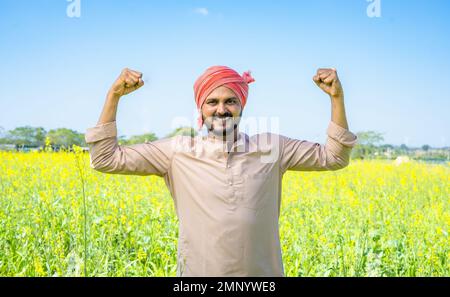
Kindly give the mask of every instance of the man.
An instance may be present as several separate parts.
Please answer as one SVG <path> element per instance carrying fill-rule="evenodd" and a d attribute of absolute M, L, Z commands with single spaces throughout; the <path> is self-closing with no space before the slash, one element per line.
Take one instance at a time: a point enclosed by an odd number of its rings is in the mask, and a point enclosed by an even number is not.
<path fill-rule="evenodd" d="M 356 143 L 358 137 L 349 131 L 345 113 L 343 91 L 335 69 L 319 69 L 313 79 L 316 84 L 331 97 L 332 117 L 327 130 L 328 137 L 325 145 L 268 133 L 258 134 L 250 137 L 238 129 L 240 118 L 248 96 L 248 84 L 254 81 L 249 72 L 240 75 L 232 69 L 224 66 L 215 66 L 207 69 L 197 80 L 194 85 L 195 100 L 199 111 L 198 126 L 207 125 L 208 135 L 204 137 L 177 136 L 146 143 L 119 147 L 117 140 L 116 115 L 118 102 L 121 97 L 143 86 L 142 74 L 136 71 L 125 69 L 110 89 L 97 126 L 87 129 L 86 140 L 90 148 L 91 168 L 106 173 L 144 175 L 154 174 L 163 177 L 173 198 L 177 215 L 180 223 L 179 228 L 177 276 L 284 276 L 278 226 L 278 220 L 280 212 L 282 175 L 288 170 L 337 170 L 348 166 L 351 149 Z"/>

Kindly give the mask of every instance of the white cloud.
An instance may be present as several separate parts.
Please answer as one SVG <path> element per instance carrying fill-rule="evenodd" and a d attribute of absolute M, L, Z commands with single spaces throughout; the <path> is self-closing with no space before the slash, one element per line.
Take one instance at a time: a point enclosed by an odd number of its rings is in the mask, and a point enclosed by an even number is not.
<path fill-rule="evenodd" d="M 198 14 L 204 15 L 205 16 L 209 14 L 209 12 L 207 8 L 197 8 L 193 10 L 195 11 L 194 12 Z"/>

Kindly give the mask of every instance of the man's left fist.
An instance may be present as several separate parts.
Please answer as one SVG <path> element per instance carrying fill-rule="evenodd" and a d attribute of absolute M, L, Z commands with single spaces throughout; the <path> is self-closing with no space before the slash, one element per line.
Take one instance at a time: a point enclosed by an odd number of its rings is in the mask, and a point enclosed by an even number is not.
<path fill-rule="evenodd" d="M 343 89 L 337 74 L 336 69 L 332 68 L 321 68 L 317 70 L 317 74 L 313 77 L 313 81 L 326 93 L 330 96 L 334 98 L 339 98 L 339 99 L 343 98 Z"/>

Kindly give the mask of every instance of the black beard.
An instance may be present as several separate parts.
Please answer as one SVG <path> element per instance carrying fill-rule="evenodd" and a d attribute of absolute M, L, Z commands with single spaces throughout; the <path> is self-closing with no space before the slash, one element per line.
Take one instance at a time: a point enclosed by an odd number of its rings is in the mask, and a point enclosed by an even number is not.
<path fill-rule="evenodd" d="M 209 131 L 207 132 L 211 132 L 215 134 L 217 134 L 213 132 L 215 131 L 214 127 L 214 124 L 212 124 L 210 128 L 206 129 Z M 222 134 L 221 136 L 225 137 L 227 134 L 227 130 L 225 129 L 222 130 Z M 236 124 L 234 124 L 233 127 L 233 132 L 237 129 L 238 125 Z"/>
<path fill-rule="evenodd" d="M 219 133 L 215 133 L 214 125 L 213 123 L 215 119 L 217 119 L 222 120 L 220 119 L 234 118 L 232 114 L 230 113 L 225 113 L 225 114 L 221 116 L 213 115 L 212 118 L 211 125 L 209 128 L 206 124 L 207 128 L 207 131 L 212 133 L 216 135 L 217 136 L 225 138 L 227 135 L 227 130 L 225 129 Z M 234 134 L 237 128 L 239 123 L 234 123 L 233 126 L 232 133 Z M 206 123 L 206 118 L 202 115 L 203 123 Z M 238 120 L 242 115 L 242 109 L 238 117 Z"/>
<path fill-rule="evenodd" d="M 226 139 L 229 138 L 233 138 L 237 129 L 238 125 L 238 123 L 234 122 L 235 119 L 232 117 L 216 117 L 211 121 L 210 126 L 206 125 L 207 127 L 208 133 L 211 133 L 215 135 L 220 138 Z M 232 121 L 232 127 L 230 127 L 229 123 L 226 121 Z M 225 126 L 224 126 L 222 121 L 225 120 L 226 118 Z"/>

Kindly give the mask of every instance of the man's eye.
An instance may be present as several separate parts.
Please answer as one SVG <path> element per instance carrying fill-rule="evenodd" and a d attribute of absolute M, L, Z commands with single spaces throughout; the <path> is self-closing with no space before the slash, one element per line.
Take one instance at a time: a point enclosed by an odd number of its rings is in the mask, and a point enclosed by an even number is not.
<path fill-rule="evenodd" d="M 228 100 L 228 104 L 235 104 L 236 102 L 236 100 Z"/>

